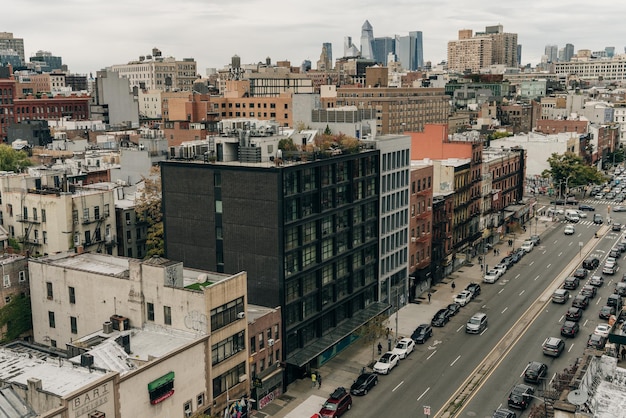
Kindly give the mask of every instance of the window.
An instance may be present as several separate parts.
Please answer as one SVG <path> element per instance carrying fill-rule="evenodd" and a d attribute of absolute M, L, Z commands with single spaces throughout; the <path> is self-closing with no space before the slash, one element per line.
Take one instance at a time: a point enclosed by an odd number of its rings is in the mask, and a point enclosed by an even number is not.
<path fill-rule="evenodd" d="M 4 301 L 5 301 L 5 305 L 6 304 L 10 303 L 11 299 L 11 297 L 9 296 L 5 296 Z"/>
<path fill-rule="evenodd" d="M 68 287 L 69 297 L 70 304 L 74 304 L 76 303 L 75 292 L 75 288 L 73 287 Z"/>
<path fill-rule="evenodd" d="M 53 298 L 53 287 L 51 282 L 46 282 L 47 299 L 50 300 L 54 299 Z"/>
<path fill-rule="evenodd" d="M 57 347 L 57 343 L 56 340 L 50 340 L 50 343 L 51 347 Z"/>
<path fill-rule="evenodd" d="M 241 331 L 212 346 L 212 365 L 215 365 L 231 357 L 240 352 L 245 350 L 245 331 Z"/>
<path fill-rule="evenodd" d="M 46 244 L 48 243 L 47 236 L 47 231 L 43 231 L 42 233 L 43 239 L 43 243 Z"/>
<path fill-rule="evenodd" d="M 48 312 L 49 326 L 51 328 L 55 328 L 55 316 L 54 312 L 50 311 Z"/>
<path fill-rule="evenodd" d="M 8 274 L 3 276 L 3 287 L 6 288 L 10 287 L 11 283 L 10 282 L 10 276 Z"/>
<path fill-rule="evenodd" d="M 264 335 L 265 334 L 261 333 L 259 334 L 258 335 L 259 349 L 263 349 L 264 347 Z"/>
<path fill-rule="evenodd" d="M 171 313 L 171 307 L 167 306 L 164 306 L 164 322 L 166 325 L 170 325 L 172 324 Z"/>
<path fill-rule="evenodd" d="M 72 212 L 72 216 L 73 222 L 74 224 L 78 224 L 78 210 L 73 210 Z"/>
<path fill-rule="evenodd" d="M 71 333 L 73 334 L 77 334 L 78 333 L 77 326 L 77 318 L 72 316 L 70 318 Z"/>
<path fill-rule="evenodd" d="M 149 302 L 147 304 L 147 319 L 150 321 L 154 321 L 154 304 Z"/>
<path fill-rule="evenodd" d="M 205 399 L 205 395 L 204 393 L 200 393 L 202 394 L 197 395 L 197 407 L 204 405 Z"/>
<path fill-rule="evenodd" d="M 193 401 L 189 400 L 184 404 L 184 410 L 185 416 L 191 416 L 192 410 L 192 402 Z"/>
<path fill-rule="evenodd" d="M 253 337 L 251 338 L 250 339 L 250 353 L 255 353 L 256 351 L 256 339 L 257 338 Z"/>
<path fill-rule="evenodd" d="M 215 331 L 239 319 L 238 314 L 244 312 L 244 301 L 243 297 L 241 297 L 228 303 L 220 306 L 211 310 L 210 314 L 211 318 L 211 331 Z"/>

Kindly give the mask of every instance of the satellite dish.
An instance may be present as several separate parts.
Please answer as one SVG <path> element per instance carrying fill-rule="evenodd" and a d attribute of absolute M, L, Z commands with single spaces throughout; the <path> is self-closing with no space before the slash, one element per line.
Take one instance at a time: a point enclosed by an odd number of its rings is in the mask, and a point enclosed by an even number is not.
<path fill-rule="evenodd" d="M 582 405 L 587 402 L 589 396 L 588 395 L 587 391 L 584 389 L 579 389 L 572 391 L 568 394 L 567 399 L 571 404 L 578 406 Z"/>

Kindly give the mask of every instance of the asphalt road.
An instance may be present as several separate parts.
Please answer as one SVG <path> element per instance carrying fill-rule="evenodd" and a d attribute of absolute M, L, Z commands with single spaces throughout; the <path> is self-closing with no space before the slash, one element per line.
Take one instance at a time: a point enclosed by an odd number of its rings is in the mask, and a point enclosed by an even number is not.
<path fill-rule="evenodd" d="M 579 243 L 594 240 L 593 235 L 598 228 L 586 219 L 576 226 L 576 233 L 570 237 L 563 234 L 564 223 L 542 236 L 542 243 L 513 267 L 495 284 L 482 284 L 482 294 L 464 308 L 442 329 L 435 329 L 435 337 L 420 347 L 387 376 L 381 376 L 378 386 L 367 396 L 354 403 L 350 415 L 369 417 L 398 416 L 424 416 L 424 405 L 430 406 L 432 417 L 450 401 L 451 397 L 522 315 L 548 287 L 560 285 L 555 280 L 573 260 L 579 264 L 588 254 L 581 254 Z M 553 360 L 542 355 L 541 344 L 547 336 L 559 336 L 561 318 L 568 306 L 548 304 L 546 310 L 521 338 L 486 382 L 465 405 L 456 416 L 489 417 L 498 406 L 505 404 L 510 388 L 521 380 L 520 376 L 529 360 L 544 360 L 549 366 L 549 376 L 563 369 L 583 351 L 587 335 L 596 327 L 598 306 L 594 304 L 601 299 L 597 296 L 581 321 L 582 330 L 576 338 L 567 342 L 565 355 Z M 465 334 L 465 324 L 471 315 L 478 311 L 487 313 L 489 320 L 489 327 L 479 335 Z M 610 233 L 606 237 L 598 240 L 598 252 L 603 260 L 619 235 Z M 601 290 L 603 302 L 613 286 L 606 283 Z M 626 216 L 619 213 L 611 216 L 626 220 Z M 599 208 L 598 213 L 606 214 L 606 209 Z M 621 270 L 614 277 L 621 277 Z"/>
<path fill-rule="evenodd" d="M 598 318 L 599 311 L 614 288 L 615 281 L 619 281 L 625 266 L 623 254 L 620 261 L 620 267 L 614 276 L 602 275 L 601 270 L 609 251 L 624 234 L 610 231 L 602 239 L 598 239 L 595 247 L 591 254 L 597 255 L 601 261 L 599 268 L 582 281 L 578 289 L 569 293 L 574 297 L 592 275 L 601 275 L 605 278 L 605 284 L 600 288 L 579 322 L 580 332 L 575 338 L 560 337 L 560 328 L 564 321 L 564 314 L 571 305 L 569 302 L 564 305 L 548 302 L 544 310 L 528 329 L 526 333 L 502 361 L 462 410 L 458 416 L 491 417 L 494 410 L 500 407 L 507 407 L 508 394 L 514 385 L 523 382 L 523 373 L 527 364 L 532 361 L 539 361 L 548 365 L 547 382 L 541 382 L 537 387 L 535 395 L 539 396 L 541 387 L 554 379 L 555 375 L 576 362 L 577 358 L 581 356 L 586 346 L 588 336 L 593 333 L 596 325 L 607 321 Z M 541 349 L 542 341 L 551 336 L 562 338 L 566 344 L 565 352 L 558 358 L 543 356 Z M 577 246 L 569 244 L 570 238 L 554 236 L 553 245 L 553 251 L 544 250 L 555 259 L 554 251 L 559 251 L 557 258 L 571 257 L 571 251 L 560 251 L 564 248 Z M 581 225 L 576 227 L 577 234 L 571 239 L 584 241 L 593 240 L 593 232 L 596 228 L 592 226 L 586 228 Z M 540 268 L 548 261 L 540 258 L 535 265 Z M 617 220 L 623 221 L 625 217 L 621 214 L 614 215 Z M 528 411 L 518 412 L 518 417 L 528 416 Z M 540 400 L 532 400 L 536 404 L 541 404 Z"/>

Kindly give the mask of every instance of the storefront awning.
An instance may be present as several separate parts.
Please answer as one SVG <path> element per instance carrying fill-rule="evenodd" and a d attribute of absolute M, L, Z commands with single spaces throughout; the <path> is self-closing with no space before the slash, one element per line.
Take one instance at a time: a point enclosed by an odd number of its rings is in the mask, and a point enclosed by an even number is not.
<path fill-rule="evenodd" d="M 362 310 L 357 312 L 352 318 L 343 322 L 331 332 L 317 339 L 305 347 L 295 350 L 288 355 L 286 360 L 288 364 L 294 365 L 298 367 L 302 367 L 341 340 L 355 331 L 361 326 L 377 316 L 390 309 L 391 305 L 380 302 L 376 302 Z"/>

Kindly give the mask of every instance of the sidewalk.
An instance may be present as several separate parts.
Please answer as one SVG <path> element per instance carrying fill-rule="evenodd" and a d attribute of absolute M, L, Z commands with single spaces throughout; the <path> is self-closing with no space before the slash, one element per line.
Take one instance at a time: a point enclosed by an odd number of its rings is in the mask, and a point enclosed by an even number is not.
<path fill-rule="evenodd" d="M 378 354 L 374 347 L 379 342 L 369 345 L 358 341 L 317 370 L 323 378 L 323 388 L 313 388 L 310 379 L 297 380 L 289 386 L 287 392 L 281 396 L 261 411 L 255 411 L 256 417 L 295 418 L 307 418 L 312 415 L 304 415 L 315 408 L 315 404 L 319 402 L 319 408 L 332 390 L 339 386 L 349 388 L 364 366 L 369 366 L 373 360 L 378 358 Z M 453 273 L 431 288 L 431 302 L 428 304 L 427 291 L 419 297 L 417 302 L 408 304 L 389 317 L 389 325 L 392 329 L 391 338 L 395 338 L 396 320 L 399 337 L 410 336 L 419 324 L 430 322 L 435 312 L 453 302 L 454 295 L 464 289 L 471 282 L 482 284 L 483 273 L 476 257 L 472 261 Z M 493 250 L 484 256 L 487 266 L 494 266 L 514 248 L 518 249 L 528 237 L 536 234 L 541 235 L 547 230 L 554 227 L 554 223 L 550 217 L 539 217 L 537 222 L 533 219 L 526 224 L 526 230 L 506 235 L 493 249 L 499 250 L 499 255 L 495 255 Z M 380 341 L 385 351 L 389 345 L 384 336 Z M 508 239 L 514 240 L 513 246 L 509 248 Z M 451 285 L 452 281 L 456 285 L 453 292 Z"/>

